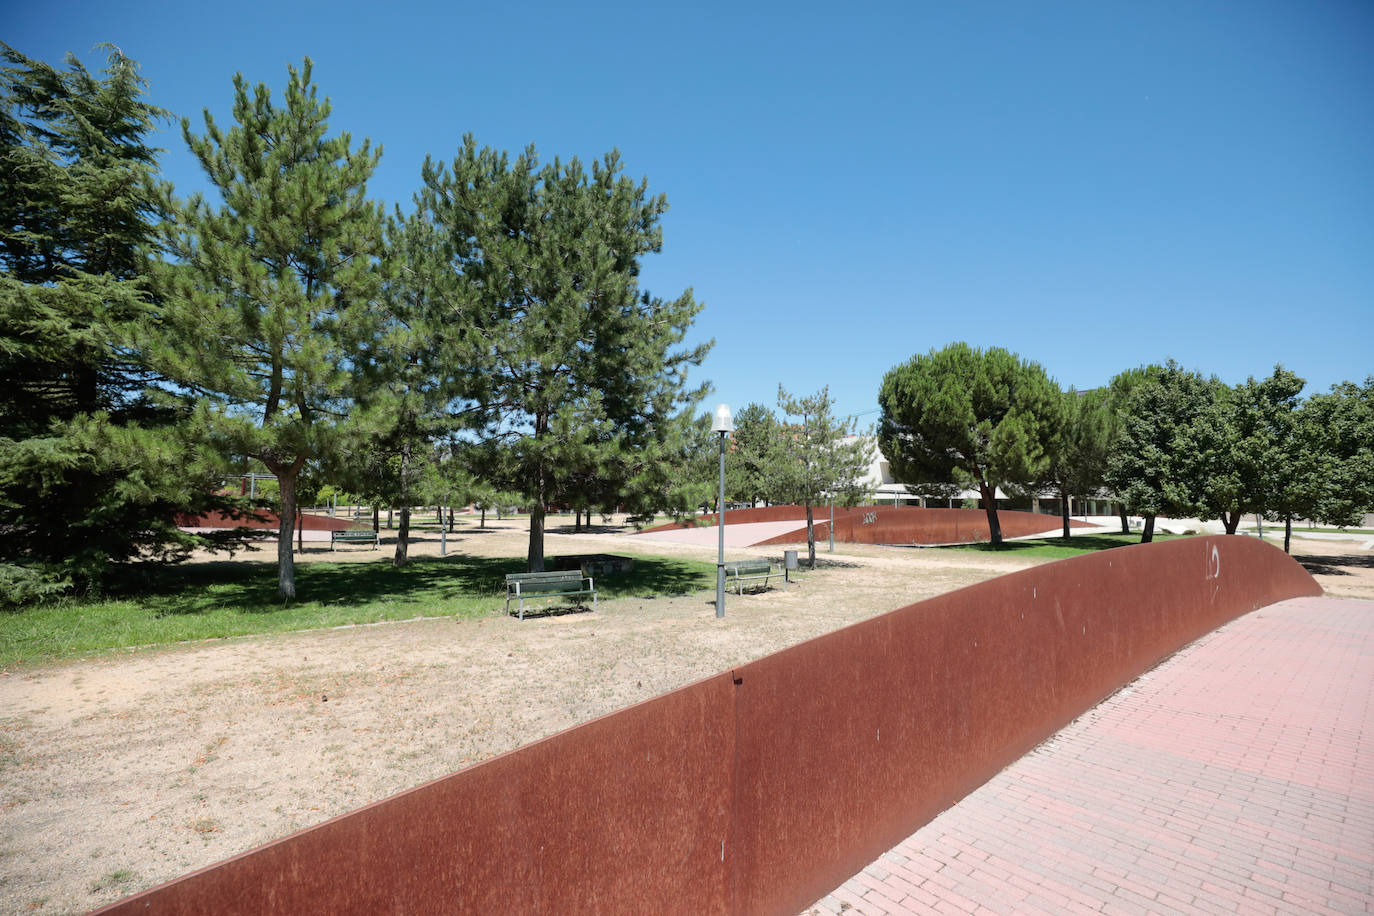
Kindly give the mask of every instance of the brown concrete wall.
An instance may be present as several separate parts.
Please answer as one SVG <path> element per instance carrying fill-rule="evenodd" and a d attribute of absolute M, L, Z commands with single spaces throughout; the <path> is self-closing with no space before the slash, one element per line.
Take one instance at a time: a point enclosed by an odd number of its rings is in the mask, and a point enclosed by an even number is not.
<path fill-rule="evenodd" d="M 1111 550 L 1005 576 L 854 625 L 550 738 L 115 904 L 101 913 L 400 913 L 404 912 L 795 913 L 1079 714 L 1178 648 L 1236 616 L 1283 598 L 1321 593 L 1312 578 L 1284 553 L 1251 538 L 1218 536 Z"/>

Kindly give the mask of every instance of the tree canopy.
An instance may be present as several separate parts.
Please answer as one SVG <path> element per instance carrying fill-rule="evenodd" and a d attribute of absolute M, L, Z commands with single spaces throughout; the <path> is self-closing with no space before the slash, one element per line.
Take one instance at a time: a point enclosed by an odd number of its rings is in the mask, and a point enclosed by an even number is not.
<path fill-rule="evenodd" d="M 306 461 L 331 456 L 340 438 L 359 377 L 353 372 L 363 343 L 378 331 L 370 305 L 378 297 L 382 226 L 380 208 L 366 197 L 366 184 L 380 156 L 366 140 L 355 150 L 347 133 L 327 137 L 330 102 L 318 98 L 308 58 L 300 70 L 291 67 L 280 105 L 264 83 L 251 90 L 241 75 L 234 76 L 233 125 L 226 131 L 205 111 L 205 133 L 197 136 L 184 118 L 183 135 L 222 202 L 216 206 L 199 194 L 183 202 L 167 201 L 175 216 L 164 225 L 163 244 L 171 260 L 160 266 L 158 288 L 163 299 L 161 324 L 144 329 L 151 361 L 180 387 L 198 396 L 197 417 L 202 427 L 227 453 L 255 457 L 277 477 L 282 495 L 278 544 L 279 594 L 286 599 L 296 597 L 291 539 L 297 509 L 295 481 Z"/>
<path fill-rule="evenodd" d="M 778 405 L 781 416 L 773 481 L 770 489 L 777 502 L 799 504 L 805 507 L 807 523 L 808 565 L 815 568 L 814 506 L 833 499 L 843 505 L 854 505 L 871 495 L 865 477 L 872 459 L 872 447 L 867 439 L 855 436 L 855 421 L 851 418 L 842 419 L 835 416 L 828 386 L 810 396 L 798 397 L 791 395 L 780 384 L 778 392 Z"/>
<path fill-rule="evenodd" d="M 175 514 L 232 506 L 215 494 L 214 459 L 190 448 L 184 434 L 185 403 L 150 401 L 143 393 L 152 377 L 137 350 L 124 343 L 132 328 L 148 320 L 155 306 L 147 291 L 144 250 L 163 214 L 154 186 L 157 153 L 146 141 L 164 112 L 144 101 L 146 86 L 135 63 L 108 45 L 106 69 L 97 76 L 70 55 L 63 70 L 32 59 L 5 45 L 0 82 L 0 208 L 0 512 L 0 578 L 8 581 L 5 598 L 25 598 L 61 588 L 99 589 L 144 561 L 161 562 L 186 556 L 191 547 L 209 543 L 176 528 Z"/>
<path fill-rule="evenodd" d="M 978 488 L 986 510 L 992 544 L 1002 543 L 995 496 L 996 489 L 1003 484 L 1029 485 L 1043 473 L 1049 461 L 1047 452 L 1060 418 L 1059 389 L 1040 366 L 999 347 L 981 351 L 961 342 L 913 358 L 885 374 L 879 393 L 879 444 L 896 477 L 910 484 L 948 482 Z"/>
<path fill-rule="evenodd" d="M 470 422 L 482 437 L 501 443 L 509 458 L 501 464 L 509 473 L 494 485 L 523 493 L 530 510 L 529 570 L 544 569 L 543 522 L 550 505 L 573 500 L 593 501 L 619 491 L 647 465 L 661 459 L 692 421 L 692 407 L 706 389 L 687 385 L 687 370 L 700 363 L 710 345 L 679 348 L 699 307 L 689 291 L 668 301 L 639 290 L 640 258 L 661 249 L 660 221 L 667 200 L 625 176 L 618 154 L 610 153 L 587 169 L 575 158 L 541 165 L 532 146 L 515 158 L 477 144 L 469 135 L 449 164 L 425 161 L 420 209 L 442 232 L 455 289 L 445 321 L 449 369 L 466 377 Z"/>

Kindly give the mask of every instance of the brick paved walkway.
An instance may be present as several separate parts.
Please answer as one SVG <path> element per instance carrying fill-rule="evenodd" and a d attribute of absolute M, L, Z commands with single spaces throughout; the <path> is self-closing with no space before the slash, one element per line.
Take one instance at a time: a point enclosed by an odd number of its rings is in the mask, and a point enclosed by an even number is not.
<path fill-rule="evenodd" d="M 1374 905 L 1374 602 L 1305 597 L 1260 609 L 1196 642 L 1084 716 L 884 855 L 807 911 L 815 914 L 988 913 L 1369 913 Z"/>

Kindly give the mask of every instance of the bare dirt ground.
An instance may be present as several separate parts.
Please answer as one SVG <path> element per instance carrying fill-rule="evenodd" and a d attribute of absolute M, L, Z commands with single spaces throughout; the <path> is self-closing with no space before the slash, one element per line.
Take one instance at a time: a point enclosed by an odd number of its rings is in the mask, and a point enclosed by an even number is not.
<path fill-rule="evenodd" d="M 834 555 L 818 554 L 824 566 L 789 588 L 727 598 L 725 620 L 714 617 L 714 594 L 601 601 L 600 611 L 530 618 L 522 622 L 502 615 L 500 602 L 481 620 L 432 619 L 117 652 L 37 669 L 0 672 L 0 910 L 8 914 L 81 912 L 611 711 L 870 616 L 1041 561 L 1005 555 L 839 545 Z M 1297 540 L 1292 551 L 1314 571 L 1328 594 L 1374 599 L 1374 554 L 1358 542 Z M 546 540 L 548 553 L 654 553 L 714 560 L 714 549 L 639 541 L 617 528 L 593 534 L 564 534 L 555 527 Z M 449 550 L 486 556 L 522 556 L 527 538 L 524 521 L 489 522 L 496 530 L 450 538 Z M 307 550 L 303 560 L 376 561 L 377 552 Z M 728 551 L 729 559 L 781 554 L 779 547 Z M 412 544 L 411 555 L 437 554 L 438 537 Z"/>

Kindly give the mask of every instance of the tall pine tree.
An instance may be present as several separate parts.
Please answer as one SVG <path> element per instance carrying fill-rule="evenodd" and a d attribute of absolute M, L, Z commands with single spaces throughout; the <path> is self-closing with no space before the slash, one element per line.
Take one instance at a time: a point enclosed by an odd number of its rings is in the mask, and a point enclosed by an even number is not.
<path fill-rule="evenodd" d="M 234 77 L 233 126 L 224 131 L 206 110 L 204 135 L 197 136 L 183 119 L 183 135 L 221 200 L 217 205 L 198 195 L 177 204 L 163 240 L 172 261 L 159 273 L 159 290 L 165 298 L 163 324 L 149 334 L 151 360 L 180 386 L 199 395 L 197 419 L 231 454 L 256 458 L 278 478 L 282 506 L 278 542 L 279 593 L 284 600 L 296 597 L 291 537 L 297 505 L 296 480 L 306 461 L 330 457 L 340 440 L 358 380 L 353 370 L 360 349 L 377 331 L 369 305 L 379 293 L 378 259 L 382 248 L 381 208 L 367 199 L 365 186 L 381 155 L 366 140 L 355 150 L 347 133 L 327 137 L 330 103 L 317 97 L 308 58 L 299 71 L 292 66 L 280 105 L 264 83 L 251 90 L 241 74 Z"/>
<path fill-rule="evenodd" d="M 544 519 L 550 505 L 579 495 L 591 499 L 585 478 L 595 476 L 597 501 L 622 488 L 646 462 L 662 460 L 692 421 L 689 409 L 704 391 L 687 388 L 687 370 L 701 361 L 709 345 L 678 349 L 699 307 L 688 292 L 668 302 L 638 290 L 639 260 L 661 248 L 659 221 L 668 203 L 623 175 L 618 155 L 611 152 L 588 170 L 577 160 L 540 165 L 532 147 L 512 161 L 504 153 L 477 146 L 469 135 L 450 165 L 425 162 L 421 207 L 445 233 L 457 291 L 444 333 L 451 368 L 469 378 L 468 394 L 477 406 L 473 416 L 484 437 L 504 444 L 510 476 L 491 483 L 523 493 L 530 510 L 529 570 L 544 569 Z"/>

